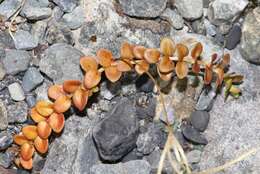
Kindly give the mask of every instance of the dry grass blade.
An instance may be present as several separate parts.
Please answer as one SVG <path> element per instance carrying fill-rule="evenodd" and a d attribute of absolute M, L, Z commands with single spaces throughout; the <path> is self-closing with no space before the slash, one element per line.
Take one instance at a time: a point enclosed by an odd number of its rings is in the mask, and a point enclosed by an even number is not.
<path fill-rule="evenodd" d="M 144 57 L 147 62 L 151 64 L 156 63 L 158 62 L 160 57 L 160 53 L 157 49 L 153 48 L 149 48 L 151 49 L 146 49 L 144 53 Z"/>
<path fill-rule="evenodd" d="M 120 51 L 121 58 L 123 58 L 130 59 L 130 60 L 134 58 L 133 50 L 133 46 L 126 42 L 125 42 L 123 43 L 122 43 Z"/>
<path fill-rule="evenodd" d="M 63 95 L 65 96 L 61 96 L 54 102 L 53 109 L 54 109 L 56 113 L 63 113 L 65 112 L 70 108 L 71 104 L 71 99 L 67 96 Z"/>
<path fill-rule="evenodd" d="M 112 82 L 115 82 L 119 80 L 122 74 L 122 72 L 117 69 L 117 66 L 111 66 L 106 68 L 105 69 L 105 74 L 108 80 Z"/>
<path fill-rule="evenodd" d="M 106 67 L 110 66 L 113 61 L 113 57 L 112 52 L 106 49 L 99 49 L 97 52 L 97 57 L 100 65 L 104 67 Z"/>
<path fill-rule="evenodd" d="M 63 95 L 65 95 L 65 93 L 63 89 L 63 86 L 61 85 L 53 85 L 49 87 L 48 92 L 48 97 L 54 100 L 55 100 L 59 97 Z"/>
<path fill-rule="evenodd" d="M 84 86 L 88 89 L 90 89 L 98 85 L 101 79 L 101 73 L 97 71 L 99 70 L 90 70 L 85 74 L 84 81 Z"/>
<path fill-rule="evenodd" d="M 66 80 L 65 82 L 64 80 L 63 86 L 63 90 L 68 93 L 72 93 L 76 91 L 80 86 L 81 85 L 81 81 L 77 80 Z"/>
<path fill-rule="evenodd" d="M 173 71 L 174 70 L 174 66 L 175 66 L 173 61 L 170 60 L 169 57 L 165 56 L 161 58 L 157 66 L 160 72 L 163 73 L 168 73 Z"/>
<path fill-rule="evenodd" d="M 189 71 L 187 63 L 182 61 L 178 61 L 176 65 L 176 66 L 175 70 L 177 75 L 179 79 L 181 79 L 185 78 L 188 74 L 188 69 Z"/>
<path fill-rule="evenodd" d="M 86 72 L 92 69 L 98 69 L 98 65 L 97 62 L 94 57 L 88 56 L 83 56 L 85 57 L 81 57 L 80 60 L 80 65 L 82 69 Z"/>
<path fill-rule="evenodd" d="M 144 46 L 135 46 L 133 49 L 133 53 L 135 57 L 135 58 L 140 59 L 144 59 L 144 53 L 146 49 Z"/>
<path fill-rule="evenodd" d="M 85 90 L 78 88 L 80 89 L 77 89 L 73 95 L 72 100 L 74 105 L 79 111 L 83 111 L 87 104 L 88 100 L 89 92 Z"/>
<path fill-rule="evenodd" d="M 168 38 L 163 38 L 161 41 L 160 45 L 160 49 L 163 54 L 163 55 L 168 56 L 172 56 L 174 53 L 176 49 L 175 45 L 172 39 Z"/>

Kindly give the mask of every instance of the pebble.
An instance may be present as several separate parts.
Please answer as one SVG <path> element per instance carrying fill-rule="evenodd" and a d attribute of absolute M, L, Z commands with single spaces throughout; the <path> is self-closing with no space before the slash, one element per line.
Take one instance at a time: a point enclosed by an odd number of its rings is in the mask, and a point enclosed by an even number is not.
<path fill-rule="evenodd" d="M 6 69 L 5 71 L 3 63 L 0 62 L 0 80 L 3 80 L 6 74 Z"/>
<path fill-rule="evenodd" d="M 31 58 L 28 52 L 20 50 L 16 50 L 10 49 L 12 50 L 6 50 L 5 53 L 6 54 L 4 58 L 3 59 L 3 64 L 7 74 L 15 75 L 21 72 L 26 70 L 28 68 Z"/>
<path fill-rule="evenodd" d="M 178 10 L 173 10 L 169 8 L 168 8 L 159 16 L 162 18 L 167 20 L 174 28 L 178 30 L 182 29 L 184 25 L 184 21 L 182 17 L 177 11 Z"/>
<path fill-rule="evenodd" d="M 85 19 L 85 15 L 84 10 L 82 7 L 77 7 L 70 13 L 68 13 L 64 14 L 62 18 L 62 22 L 71 29 L 73 30 L 78 28 L 81 27 Z"/>
<path fill-rule="evenodd" d="M 27 102 L 21 101 L 23 102 L 16 102 L 13 104 L 8 105 L 7 108 L 8 119 L 8 123 L 23 123 L 27 121 L 27 117 L 28 113 L 27 114 L 28 108 L 28 107 L 26 103 Z"/>
<path fill-rule="evenodd" d="M 202 152 L 198 150 L 193 150 L 189 152 L 188 151 L 187 156 L 186 154 L 189 164 L 193 164 L 201 162 L 200 161 Z"/>
<path fill-rule="evenodd" d="M 12 38 L 8 32 L 6 31 L 4 31 L 0 30 L 0 58 L 4 56 L 4 51 L 5 53 L 4 49 L 7 48 L 9 49 L 14 48 L 14 43 Z"/>
<path fill-rule="evenodd" d="M 25 98 L 24 92 L 20 84 L 16 82 L 14 83 L 13 83 L 8 86 L 8 90 L 12 99 L 16 101 L 23 101 Z"/>
<path fill-rule="evenodd" d="M 74 8 L 78 5 L 79 1 L 77 0 L 53 0 L 53 2 L 59 6 L 62 10 L 62 11 L 67 12 L 72 12 Z"/>
<path fill-rule="evenodd" d="M 37 7 L 28 5 L 24 7 L 21 13 L 21 15 L 25 17 L 30 20 L 40 20 L 48 18 L 52 15 L 52 11 L 51 8 L 41 7 Z"/>
<path fill-rule="evenodd" d="M 239 25 L 234 25 L 231 29 L 227 36 L 226 41 L 226 48 L 230 50 L 234 49 L 238 44 L 240 42 L 241 36 L 242 34 L 241 29 Z"/>
<path fill-rule="evenodd" d="M 198 101 L 195 107 L 196 110 L 203 110 L 207 111 L 211 110 L 211 109 L 213 105 L 214 99 L 216 95 L 216 92 L 214 90 L 206 91 L 208 90 L 203 90 L 203 91 L 200 96 Z"/>
<path fill-rule="evenodd" d="M 36 88 L 36 87 L 42 83 L 44 79 L 40 72 L 34 67 L 32 67 L 28 69 L 25 73 L 22 80 L 22 86 L 25 92 L 29 92 Z"/>
<path fill-rule="evenodd" d="M 205 19 L 204 22 L 204 23 L 206 30 L 207 35 L 214 36 L 215 36 L 217 32 L 216 31 L 216 26 L 212 25 L 209 21 Z"/>
<path fill-rule="evenodd" d="M 200 18 L 203 14 L 203 0 L 177 0 L 176 2 L 175 0 L 175 5 L 178 11 L 179 11 L 183 18 L 187 19 L 188 20 L 194 20 Z"/>
<path fill-rule="evenodd" d="M 188 125 L 183 125 L 182 128 L 182 132 L 185 138 L 190 141 L 196 144 L 200 144 L 205 145 L 208 143 L 207 139 L 195 129 L 192 126 Z"/>
<path fill-rule="evenodd" d="M 9 133 L 8 133 L 5 131 L 1 132 L 0 133 L 0 150 L 4 150 L 8 148 L 13 142 L 13 136 Z"/>
<path fill-rule="evenodd" d="M 19 30 L 15 32 L 14 37 L 14 41 L 16 49 L 29 50 L 33 49 L 33 48 L 37 47 L 38 44 L 36 39 L 27 31 L 21 30 Z"/>
<path fill-rule="evenodd" d="M 75 41 L 74 40 L 73 34 L 71 30 L 65 25 L 63 25 L 59 23 L 55 22 L 47 28 L 46 35 L 46 41 L 51 45 L 57 43 L 66 43 L 72 45 L 73 45 Z"/>
<path fill-rule="evenodd" d="M 26 97 L 26 101 L 28 105 L 29 108 L 31 108 L 35 106 L 36 102 L 36 97 L 33 95 L 27 95 Z"/>
<path fill-rule="evenodd" d="M 8 121 L 7 116 L 8 116 L 7 114 L 7 110 L 5 106 L 5 105 L 1 99 L 0 101 L 0 131 L 3 130 L 5 130 L 6 129 L 8 125 Z"/>
<path fill-rule="evenodd" d="M 204 131 L 205 131 L 208 125 L 210 116 L 208 112 L 206 111 L 196 111 L 192 112 L 190 117 L 192 126 L 199 131 L 203 132 Z"/>
<path fill-rule="evenodd" d="M 7 20 L 8 19 L 19 9 L 21 2 L 22 1 L 16 0 L 6 0 L 1 3 L 0 4 L 0 15 L 4 16 Z"/>

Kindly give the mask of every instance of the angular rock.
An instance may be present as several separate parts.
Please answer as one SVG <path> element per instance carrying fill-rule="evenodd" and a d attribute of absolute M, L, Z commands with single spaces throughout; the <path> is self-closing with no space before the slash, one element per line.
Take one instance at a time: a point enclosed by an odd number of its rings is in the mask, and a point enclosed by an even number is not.
<path fill-rule="evenodd" d="M 183 28 L 184 24 L 184 21 L 182 17 L 177 11 L 178 10 L 173 10 L 169 8 L 168 8 L 159 16 L 162 18 L 166 19 L 174 28 L 178 30 Z"/>
<path fill-rule="evenodd" d="M 33 49 L 33 48 L 37 47 L 38 44 L 34 37 L 27 31 L 21 30 L 19 30 L 15 32 L 14 37 L 14 41 L 16 49 L 29 50 Z"/>
<path fill-rule="evenodd" d="M 208 17 L 211 22 L 216 25 L 220 25 L 221 24 L 230 22 L 231 23 L 235 18 L 239 16 L 241 12 L 245 9 L 249 2 L 247 1 L 249 0 L 228 0 L 230 1 L 222 0 L 215 0 L 209 5 L 208 12 Z"/>
<path fill-rule="evenodd" d="M 25 71 L 29 65 L 31 58 L 28 52 L 20 50 L 6 50 L 5 53 L 6 54 L 4 58 L 3 59 L 3 64 L 7 74 L 15 75 L 19 73 L 20 72 Z"/>
<path fill-rule="evenodd" d="M 0 48 L 9 48 L 10 49 L 15 47 L 14 44 L 13 40 L 8 32 L 2 31 L 0 29 Z M 1 49 L 0 50 L 0 58 L 1 56 Z"/>
<path fill-rule="evenodd" d="M 193 150 L 191 151 L 186 154 L 187 156 L 188 161 L 190 164 L 199 163 L 200 161 L 202 152 L 198 150 Z"/>
<path fill-rule="evenodd" d="M 22 86 L 25 92 L 29 92 L 34 89 L 40 84 L 42 83 L 44 79 L 40 72 L 34 67 L 32 67 L 28 69 L 25 73 L 22 80 Z"/>
<path fill-rule="evenodd" d="M 63 23 L 71 29 L 73 30 L 78 28 L 81 27 L 85 19 L 85 15 L 84 10 L 83 8 L 79 6 L 80 7 L 76 7 L 71 13 L 67 13 L 63 15 L 62 20 Z"/>
<path fill-rule="evenodd" d="M 26 101 L 28 105 L 29 108 L 31 108 L 35 106 L 36 102 L 36 97 L 33 95 L 26 95 Z"/>
<path fill-rule="evenodd" d="M 79 0 L 53 0 L 53 2 L 59 6 L 64 12 L 72 12 L 73 9 L 78 5 L 79 5 Z"/>
<path fill-rule="evenodd" d="M 245 19 L 242 29 L 241 48 L 240 50 L 242 55 L 244 59 L 252 63 L 259 64 L 260 64 L 260 44 L 259 40 L 260 36 L 260 22 L 259 24 L 260 18 L 260 7 L 258 7 L 253 10 L 253 11 L 248 13 Z"/>
<path fill-rule="evenodd" d="M 203 0 L 177 0 L 179 1 L 175 1 L 175 5 L 178 11 L 179 11 L 183 18 L 187 19 L 188 20 L 192 20 L 197 19 L 201 17 L 203 13 Z"/>
<path fill-rule="evenodd" d="M 216 26 L 211 24 L 208 20 L 207 21 L 205 18 L 204 23 L 206 30 L 207 35 L 214 36 L 216 35 L 216 30 L 217 30 Z"/>
<path fill-rule="evenodd" d="M 190 141 L 196 144 L 200 144 L 205 145 L 208 143 L 207 139 L 195 129 L 192 126 L 188 125 L 183 125 L 182 128 L 182 132 L 185 138 Z"/>
<path fill-rule="evenodd" d="M 192 22 L 192 25 L 191 25 L 194 32 L 196 33 L 205 35 L 206 31 L 204 20 L 205 19 L 199 19 L 201 20 L 196 20 Z"/>
<path fill-rule="evenodd" d="M 21 12 L 21 15 L 25 17 L 30 20 L 40 20 L 45 19 L 51 16 L 52 12 L 51 8 L 43 7 L 48 4 L 45 2 L 41 2 L 29 0 L 30 1 L 26 2 Z"/>
<path fill-rule="evenodd" d="M 9 19 L 19 8 L 21 4 L 21 1 L 19 0 L 6 0 L 1 3 L 0 4 L 0 15 L 4 16 L 7 19 Z"/>
<path fill-rule="evenodd" d="M 240 41 L 241 36 L 242 32 L 241 34 L 241 29 L 239 25 L 234 25 L 229 32 L 226 39 L 226 48 L 230 50 L 234 49 L 238 44 Z"/>
<path fill-rule="evenodd" d="M 55 83 L 61 83 L 65 80 L 77 79 L 80 80 L 82 79 L 82 73 L 79 64 L 79 60 L 82 55 L 83 57 L 83 54 L 78 50 L 69 45 L 62 43 L 58 44 L 55 44 L 48 48 L 44 53 L 44 55 L 41 60 L 39 64 L 40 68 L 40 71 L 44 73 L 49 77 L 54 80 Z"/>
<path fill-rule="evenodd" d="M 16 101 L 23 101 L 25 98 L 24 92 L 20 84 L 16 82 L 14 83 L 13 83 L 8 86 L 8 90 L 12 99 Z"/>
<path fill-rule="evenodd" d="M 40 21 L 36 22 L 34 25 L 33 23 L 32 30 L 32 34 L 35 39 L 39 44 L 44 43 L 45 35 L 45 34 L 47 27 L 47 22 L 43 21 Z"/>
<path fill-rule="evenodd" d="M 208 90 L 203 90 L 196 105 L 195 109 L 197 110 L 204 111 L 202 110 L 207 111 L 211 110 L 211 109 L 213 105 L 214 99 L 216 95 L 216 92 L 214 90 L 206 91 Z"/>
<path fill-rule="evenodd" d="M 153 0 L 145 0 L 141 1 L 135 0 L 119 0 L 119 2 L 122 8 L 124 13 L 130 16 L 141 17 L 148 17 L 152 18 L 157 17 L 161 14 L 166 7 L 167 1 L 168 0 L 159 0 L 161 1 Z"/>
<path fill-rule="evenodd" d="M 0 131 L 3 130 L 5 130 L 7 128 L 8 124 L 7 114 L 7 110 L 4 103 L 3 104 L 2 100 L 0 100 Z"/>
<path fill-rule="evenodd" d="M 0 132 L 0 150 L 4 150 L 8 148 L 12 143 L 13 142 L 13 138 L 11 134 L 5 131 L 4 132 Z"/>
<path fill-rule="evenodd" d="M 210 116 L 208 112 L 204 111 L 196 111 L 192 112 L 190 117 L 192 126 L 199 131 L 203 132 L 204 131 L 205 131 L 208 125 Z"/>
<path fill-rule="evenodd" d="M 125 163 L 111 164 L 102 164 L 94 165 L 91 169 L 91 174 L 105 174 L 103 173 L 110 174 L 119 174 L 123 173 L 140 174 L 150 174 L 151 170 L 151 168 L 148 162 L 144 160 L 134 160 Z"/>
<path fill-rule="evenodd" d="M 106 118 L 99 123 L 94 129 L 93 136 L 97 146 L 100 155 L 102 159 L 109 161 L 116 161 L 120 159 L 134 148 L 138 134 L 138 124 L 135 112 L 135 108 L 133 104 L 130 100 L 126 98 L 122 98 L 111 111 L 107 114 Z"/>
<path fill-rule="evenodd" d="M 145 119 L 152 120 L 155 115 L 156 103 L 156 98 L 152 96 L 148 96 L 142 93 L 138 95 L 136 101 L 137 99 L 136 111 L 137 117 L 140 119 Z"/>
<path fill-rule="evenodd" d="M 7 106 L 8 122 L 9 123 L 25 123 L 23 122 L 27 121 L 27 117 L 28 113 L 27 114 L 28 109 L 27 104 L 23 101 L 21 102 L 16 102 L 13 104 Z"/>

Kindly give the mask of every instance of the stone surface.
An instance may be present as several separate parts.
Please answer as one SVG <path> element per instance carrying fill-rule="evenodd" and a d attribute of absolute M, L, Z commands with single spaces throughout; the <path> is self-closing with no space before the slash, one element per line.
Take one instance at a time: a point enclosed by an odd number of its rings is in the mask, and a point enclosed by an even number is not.
<path fill-rule="evenodd" d="M 21 12 L 21 15 L 25 17 L 30 20 L 40 20 L 45 19 L 51 16 L 52 14 L 52 12 L 51 8 L 46 7 L 42 7 L 44 6 L 44 4 L 40 4 L 39 1 L 32 2 L 34 1 L 31 0 L 26 3 L 25 4 Z"/>
<path fill-rule="evenodd" d="M 136 100 L 136 113 L 138 118 L 141 119 L 145 119 L 152 120 L 155 115 L 156 103 L 156 98 L 152 96 L 148 96 L 143 93 L 139 93 Z"/>
<path fill-rule="evenodd" d="M 141 17 L 158 17 L 163 11 L 166 7 L 167 0 L 159 0 L 161 1 L 155 0 L 145 0 L 141 1 L 135 0 L 119 0 L 119 2 L 122 8 L 124 13 L 130 16 Z"/>
<path fill-rule="evenodd" d="M 242 54 L 244 59 L 249 61 L 250 62 L 258 64 L 260 64 L 260 40 L 259 42 L 260 34 L 260 7 L 258 7 L 253 10 L 253 11 L 248 13 L 245 19 L 242 29 L 241 48 L 241 54 Z"/>
<path fill-rule="evenodd" d="M 211 22 L 216 25 L 219 25 L 224 23 L 231 22 L 237 17 L 239 16 L 241 12 L 245 9 L 248 4 L 248 0 L 231 0 L 227 1 L 225 0 L 215 0 L 209 5 L 208 12 L 208 17 Z"/>
<path fill-rule="evenodd" d="M 0 80 L 4 80 L 2 79 L 4 78 L 6 74 L 6 69 L 5 71 L 4 66 L 2 62 L 0 62 Z"/>
<path fill-rule="evenodd" d="M 2 167 L 6 168 L 10 167 L 15 157 L 15 155 L 14 151 L 8 149 L 6 152 L 4 152 L 0 153 L 0 166 L 4 166 Z"/>
<path fill-rule="evenodd" d="M 2 131 L 4 132 L 0 132 L 0 150 L 4 150 L 9 147 L 12 143 L 13 142 L 13 138 L 11 134 L 6 132 L 7 131 Z"/>
<path fill-rule="evenodd" d="M 208 143 L 207 139 L 195 129 L 192 126 L 188 125 L 183 125 L 182 128 L 182 132 L 185 138 L 190 141 L 196 144 L 200 144 L 205 145 Z"/>
<path fill-rule="evenodd" d="M 73 9 L 79 4 L 79 0 L 53 0 L 53 2 L 57 4 L 64 12 L 72 12 Z"/>
<path fill-rule="evenodd" d="M 103 173 L 110 174 L 119 174 L 123 173 L 140 174 L 150 174 L 151 170 L 151 168 L 148 162 L 143 160 L 134 160 L 125 163 L 111 164 L 100 164 L 96 165 L 91 168 L 91 174 L 105 174 Z"/>
<path fill-rule="evenodd" d="M 46 33 L 47 26 L 47 22 L 43 21 L 37 21 L 37 22 L 33 24 L 32 28 L 32 32 L 31 30 L 33 36 L 37 42 L 37 43 L 42 44 L 40 43 L 44 43 L 45 31 Z"/>
<path fill-rule="evenodd" d="M 215 36 L 216 34 L 216 30 L 217 30 L 216 26 L 211 24 L 208 20 L 206 20 L 205 18 L 204 23 L 206 30 L 206 34 L 211 36 Z"/>
<path fill-rule="evenodd" d="M 6 54 L 4 58 L 3 59 L 3 64 L 7 74 L 15 75 L 19 73 L 20 72 L 25 71 L 29 65 L 31 58 L 28 52 L 19 50 L 6 50 L 5 53 Z"/>
<path fill-rule="evenodd" d="M 34 67 L 32 67 L 28 69 L 25 73 L 22 80 L 22 86 L 25 92 L 28 92 L 34 89 L 40 84 L 42 83 L 44 79 L 40 72 Z"/>
<path fill-rule="evenodd" d="M 16 101 L 23 101 L 25 98 L 24 92 L 20 84 L 16 82 L 17 83 L 13 83 L 8 86 L 8 90 L 12 99 Z"/>
<path fill-rule="evenodd" d="M 196 33 L 204 35 L 206 34 L 206 30 L 205 26 L 204 19 L 201 19 L 193 21 L 191 25 L 194 33 Z"/>
<path fill-rule="evenodd" d="M 71 29 L 76 29 L 82 26 L 83 23 L 85 19 L 85 15 L 84 10 L 83 8 L 79 6 L 80 7 L 76 7 L 71 13 L 68 13 L 64 14 L 61 20 L 63 23 Z"/>
<path fill-rule="evenodd" d="M 7 110 L 5 105 L 1 99 L 0 101 L 0 131 L 3 130 L 5 130 L 7 128 L 8 124 L 7 114 Z"/>
<path fill-rule="evenodd" d="M 31 108 L 35 106 L 36 102 L 36 97 L 33 95 L 26 95 L 26 101 L 28 105 L 29 108 Z"/>
<path fill-rule="evenodd" d="M 13 40 L 9 34 L 9 33 L 5 31 L 1 31 L 0 29 L 0 48 L 8 48 L 11 49 L 9 48 L 14 48 L 14 44 Z M 2 54 L 1 51 L 1 49 L 0 50 L 0 55 Z"/>
<path fill-rule="evenodd" d="M 17 10 L 18 10 L 21 4 L 21 1 L 19 0 L 7 0 L 3 1 L 0 5 L 0 15 L 5 16 L 6 19 L 9 19 L 16 11 Z"/>
<path fill-rule="evenodd" d="M 37 47 L 38 44 L 34 37 L 27 31 L 21 30 L 19 30 L 15 32 L 14 37 L 14 41 L 16 49 L 29 50 L 33 49 L 33 48 Z"/>
<path fill-rule="evenodd" d="M 186 154 L 187 156 L 188 161 L 190 164 L 199 163 L 200 161 L 202 152 L 198 150 L 193 150 L 191 151 Z"/>
<path fill-rule="evenodd" d="M 240 41 L 241 36 L 242 32 L 241 34 L 241 29 L 239 25 L 234 25 L 229 32 L 226 39 L 226 48 L 230 50 L 234 49 L 238 44 Z"/>
<path fill-rule="evenodd" d="M 203 110 L 207 111 L 211 110 L 211 109 L 213 105 L 215 96 L 216 96 L 216 92 L 214 90 L 206 91 L 208 90 L 203 90 L 203 91 L 200 96 L 195 108 L 197 109 L 195 110 Z"/>
<path fill-rule="evenodd" d="M 193 112 L 192 112 L 190 117 L 192 126 L 196 129 L 202 132 L 205 131 L 208 125 L 210 117 L 209 113 L 205 111 L 195 111 Z"/>
<path fill-rule="evenodd" d="M 186 19 L 191 20 L 197 19 L 201 17 L 203 13 L 203 0 L 177 0 L 179 1 L 175 1 L 175 5 L 178 10 L 182 16 L 182 17 Z"/>
<path fill-rule="evenodd" d="M 83 54 L 78 50 L 69 45 L 62 43 L 58 44 L 55 44 L 50 47 L 45 51 L 43 56 L 39 64 L 40 68 L 40 71 L 44 73 L 49 77 L 54 80 L 55 83 L 61 83 L 65 80 L 77 79 L 81 80 L 82 76 L 82 73 L 79 64 L 79 60 L 80 58 Z"/>
<path fill-rule="evenodd" d="M 23 101 L 21 102 L 16 102 L 13 104 L 8 105 L 7 108 L 8 119 L 8 123 L 23 123 L 28 120 L 27 119 L 28 112 L 27 114 L 28 109 L 27 104 Z"/>
<path fill-rule="evenodd" d="M 183 28 L 184 24 L 184 21 L 182 17 L 178 12 L 177 10 L 173 10 L 169 8 L 168 8 L 159 16 L 162 18 L 167 20 L 174 28 L 178 30 Z"/>
<path fill-rule="evenodd" d="M 107 114 L 106 118 L 99 123 L 94 129 L 93 136 L 95 141 L 98 148 L 99 153 L 102 159 L 110 161 L 115 161 L 120 159 L 134 148 L 138 134 L 138 124 L 135 112 L 135 108 L 133 104 L 130 100 L 126 98 L 121 98 L 118 102 L 114 108 L 109 112 Z"/>

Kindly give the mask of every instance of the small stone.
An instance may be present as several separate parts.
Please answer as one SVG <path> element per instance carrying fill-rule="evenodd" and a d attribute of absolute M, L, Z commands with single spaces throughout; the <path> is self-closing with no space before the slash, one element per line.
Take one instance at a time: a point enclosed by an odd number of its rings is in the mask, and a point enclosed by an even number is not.
<path fill-rule="evenodd" d="M 19 30 L 15 32 L 14 37 L 14 41 L 16 49 L 29 50 L 33 49 L 33 48 L 37 47 L 38 44 L 36 39 L 27 31 L 21 30 Z"/>
<path fill-rule="evenodd" d="M 28 105 L 29 109 L 30 108 L 34 107 L 36 103 L 36 99 L 34 95 L 27 95 L 26 97 L 26 101 Z"/>
<path fill-rule="evenodd" d="M 204 20 L 204 19 L 200 20 L 196 20 L 192 22 L 192 28 L 195 33 L 201 34 L 205 35 L 206 31 Z"/>
<path fill-rule="evenodd" d="M 15 152 L 11 150 L 8 149 L 6 152 L 2 153 L 0 153 L 0 166 L 4 166 L 2 167 L 6 168 L 10 167 L 12 163 L 14 160 L 15 156 Z"/>
<path fill-rule="evenodd" d="M 204 22 L 204 23 L 206 30 L 207 35 L 214 36 L 216 35 L 216 26 L 212 25 L 209 21 L 205 19 Z"/>
<path fill-rule="evenodd" d="M 224 35 L 228 34 L 232 26 L 231 24 L 227 23 L 223 23 L 218 26 L 218 31 L 223 35 Z"/>
<path fill-rule="evenodd" d="M 24 71 L 28 68 L 31 58 L 28 52 L 20 50 L 6 50 L 5 53 L 6 54 L 4 58 L 3 59 L 3 64 L 7 74 L 15 75 L 19 73 L 20 72 Z"/>
<path fill-rule="evenodd" d="M 148 17 L 152 18 L 157 17 L 165 10 L 167 2 L 167 0 L 159 0 L 161 1 L 155 0 L 145 0 L 141 1 L 137 0 L 119 0 L 119 2 L 122 8 L 124 13 L 130 16 L 141 17 Z"/>
<path fill-rule="evenodd" d="M 4 31 L 0 30 L 0 57 L 1 59 L 3 52 L 4 54 L 4 49 L 7 48 L 9 49 L 14 48 L 14 43 L 12 38 L 8 32 L 6 31 Z"/>
<path fill-rule="evenodd" d="M 138 118 L 141 119 L 146 119 L 151 120 L 153 119 L 155 115 L 156 103 L 156 98 L 152 96 L 148 96 L 143 93 L 139 93 L 137 97 L 136 112 Z"/>
<path fill-rule="evenodd" d="M 234 25 L 228 34 L 226 40 L 226 48 L 230 50 L 234 49 L 240 41 L 241 35 L 242 35 L 240 26 L 238 25 Z"/>
<path fill-rule="evenodd" d="M 208 8 L 211 0 L 203 0 L 203 6 L 204 8 Z"/>
<path fill-rule="evenodd" d="M 187 156 L 186 154 L 189 164 L 195 164 L 200 162 L 202 152 L 198 150 L 193 150 L 189 152 L 188 151 Z"/>
<path fill-rule="evenodd" d="M 216 36 L 215 34 L 215 39 L 217 43 L 218 44 L 222 46 L 223 45 L 224 45 L 225 38 L 224 37 L 220 32 L 217 32 Z"/>
<path fill-rule="evenodd" d="M 203 91 L 200 96 L 195 108 L 197 110 L 203 110 L 207 111 L 211 110 L 211 109 L 213 105 L 214 99 L 216 95 L 216 92 L 214 90 L 206 91 L 208 90 L 203 90 Z"/>
<path fill-rule="evenodd" d="M 196 111 L 192 112 L 190 117 L 192 126 L 199 131 L 203 132 L 204 131 L 205 131 L 208 125 L 210 116 L 208 112 L 206 111 Z"/>
<path fill-rule="evenodd" d="M 59 6 L 64 12 L 72 12 L 74 8 L 78 5 L 79 1 L 77 0 L 53 0 L 53 2 Z"/>
<path fill-rule="evenodd" d="M 26 71 L 24 76 L 22 80 L 22 86 L 25 92 L 29 92 L 36 88 L 38 85 L 42 83 L 44 79 L 40 72 L 34 67 L 29 68 L 27 71 Z"/>
<path fill-rule="evenodd" d="M 46 159 L 42 157 L 42 156 L 37 153 L 35 153 L 33 157 L 33 170 L 37 172 L 40 172 L 44 166 L 45 162 Z"/>
<path fill-rule="evenodd" d="M 53 10 L 53 18 L 55 21 L 59 21 L 62 17 L 64 13 L 59 6 L 55 6 Z"/>
<path fill-rule="evenodd" d="M 203 14 L 203 0 L 177 0 L 179 1 L 175 1 L 175 5 L 178 11 L 179 11 L 183 18 L 187 19 L 188 20 L 192 20 L 200 18 Z"/>
<path fill-rule="evenodd" d="M 13 142 L 13 138 L 11 134 L 6 132 L 5 130 L 4 132 L 0 132 L 0 150 L 4 150 L 8 148 Z"/>
<path fill-rule="evenodd" d="M 5 130 L 7 128 L 8 124 L 7 114 L 7 110 L 4 103 L 3 104 L 2 100 L 0 100 L 0 131 L 3 130 Z"/>
<path fill-rule="evenodd" d="M 28 109 L 28 108 L 27 104 L 23 101 L 21 102 L 16 102 L 13 104 L 7 106 L 8 122 L 9 123 L 23 123 L 27 121 Z"/>
<path fill-rule="evenodd" d="M 5 71 L 4 66 L 0 61 L 0 80 L 4 80 L 2 79 L 4 78 L 6 74 L 6 69 Z"/>
<path fill-rule="evenodd" d="M 70 13 L 66 13 L 62 18 L 62 22 L 71 29 L 73 30 L 78 28 L 81 27 L 85 19 L 84 9 L 81 7 L 77 7 Z"/>
<path fill-rule="evenodd" d="M 182 17 L 177 11 L 178 10 L 173 10 L 169 8 L 168 8 L 159 16 L 162 18 L 167 20 L 174 28 L 178 30 L 182 29 L 184 25 L 184 21 Z"/>
<path fill-rule="evenodd" d="M 0 15 L 6 17 L 4 18 L 9 19 L 20 7 L 21 1 L 17 0 L 6 0 L 1 3 L 0 4 Z"/>
<path fill-rule="evenodd" d="M 192 126 L 188 125 L 183 125 L 182 128 L 182 132 L 185 138 L 190 141 L 196 144 L 200 144 L 205 145 L 208 143 L 207 139 L 195 129 Z"/>
<path fill-rule="evenodd" d="M 51 8 L 41 7 L 37 6 L 25 5 L 21 13 L 21 15 L 25 17 L 30 20 L 40 20 L 48 18 L 52 15 L 52 11 Z"/>
<path fill-rule="evenodd" d="M 8 86 L 8 90 L 12 99 L 16 101 L 23 101 L 25 98 L 24 92 L 20 84 L 18 83 L 13 83 Z"/>
<path fill-rule="evenodd" d="M 35 39 L 38 43 L 44 43 L 45 31 L 46 33 L 47 26 L 47 22 L 43 21 L 40 21 L 36 22 L 34 25 L 33 23 L 32 30 L 32 34 Z"/>

